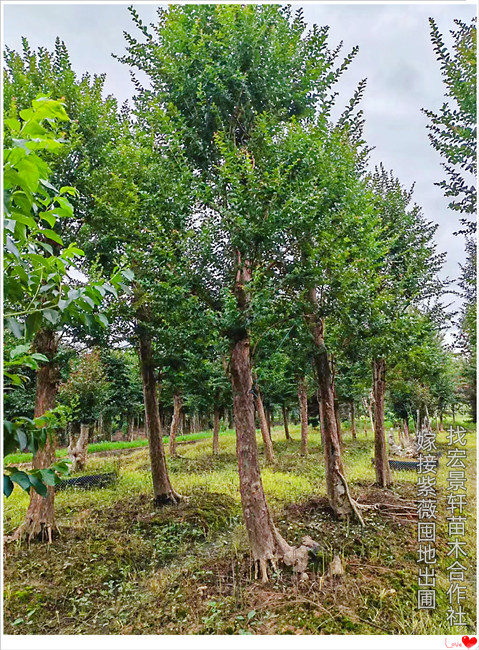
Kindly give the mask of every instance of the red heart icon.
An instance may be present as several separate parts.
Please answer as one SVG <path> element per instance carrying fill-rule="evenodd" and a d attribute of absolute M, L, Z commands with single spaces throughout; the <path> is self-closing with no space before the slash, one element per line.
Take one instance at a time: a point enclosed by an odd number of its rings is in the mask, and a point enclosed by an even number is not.
<path fill-rule="evenodd" d="M 477 638 L 475 637 L 463 636 L 462 638 L 462 642 L 466 647 L 467 648 L 472 648 L 477 642 Z"/>

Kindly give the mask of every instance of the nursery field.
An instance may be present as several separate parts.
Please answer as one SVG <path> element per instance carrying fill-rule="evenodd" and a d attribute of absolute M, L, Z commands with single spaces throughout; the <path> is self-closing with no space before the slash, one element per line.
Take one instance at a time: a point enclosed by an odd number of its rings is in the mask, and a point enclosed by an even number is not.
<path fill-rule="evenodd" d="M 292 544 L 309 534 L 319 545 L 308 567 L 309 580 L 301 581 L 289 569 L 280 569 L 266 585 L 255 580 L 241 513 L 234 435 L 220 436 L 220 455 L 211 456 L 211 438 L 180 447 L 178 457 L 168 459 L 171 477 L 177 491 L 189 498 L 177 507 L 155 508 L 152 501 L 150 465 L 146 448 L 121 457 L 90 457 L 85 474 L 117 470 L 120 478 L 113 487 L 88 491 L 72 490 L 56 494 L 56 516 L 61 535 L 50 545 L 7 543 L 5 560 L 4 631 L 9 634 L 455 634 L 447 622 L 445 465 L 446 433 L 439 433 L 437 447 L 442 453 L 438 474 L 438 581 L 436 609 L 432 612 L 417 611 L 417 552 L 415 502 L 416 472 L 394 472 L 394 485 L 388 490 L 374 488 L 373 434 L 361 431 L 355 441 L 347 431 L 344 436 L 344 461 L 351 492 L 359 504 L 375 504 L 375 508 L 364 510 L 365 529 L 353 520 L 337 522 L 327 504 L 323 461 L 319 432 L 310 432 L 310 453 L 305 457 L 300 456 L 298 427 L 291 427 L 293 441 L 285 441 L 283 430 L 276 426 L 272 434 L 277 458 L 274 465 L 265 467 L 259 440 L 264 487 L 279 531 Z M 465 607 L 470 631 L 475 629 L 475 430 L 466 422 L 468 491 L 467 524 L 468 597 Z M 4 505 L 4 529 L 7 536 L 23 521 L 29 496 L 17 487 Z M 345 572 L 342 577 L 329 577 L 326 572 L 335 554 L 341 557 Z"/>

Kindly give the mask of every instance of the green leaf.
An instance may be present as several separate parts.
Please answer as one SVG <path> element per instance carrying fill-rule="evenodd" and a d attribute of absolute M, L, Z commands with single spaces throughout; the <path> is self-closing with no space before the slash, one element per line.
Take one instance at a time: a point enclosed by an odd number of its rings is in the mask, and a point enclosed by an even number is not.
<path fill-rule="evenodd" d="M 28 492 L 31 485 L 29 476 L 24 472 L 18 470 L 10 474 L 11 480 L 19 485 L 23 489 Z"/>
<path fill-rule="evenodd" d="M 35 490 L 40 496 L 45 497 L 47 496 L 47 492 L 48 492 L 46 485 L 34 475 L 30 475 L 29 477 L 31 485 L 32 485 Z"/>
<path fill-rule="evenodd" d="M 3 491 L 4 495 L 8 498 L 12 492 L 14 487 L 13 483 L 8 475 L 4 474 L 3 479 Z"/>

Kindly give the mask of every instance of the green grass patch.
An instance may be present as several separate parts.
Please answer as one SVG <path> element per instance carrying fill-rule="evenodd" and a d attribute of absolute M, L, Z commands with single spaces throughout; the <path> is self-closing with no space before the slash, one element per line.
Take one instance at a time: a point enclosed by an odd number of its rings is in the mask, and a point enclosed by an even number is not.
<path fill-rule="evenodd" d="M 121 449 L 140 448 L 148 446 L 148 438 L 135 440 L 130 442 L 126 441 L 111 442 L 107 441 L 88 444 L 88 453 L 100 452 Z M 18 464 L 31 462 L 33 457 L 32 453 L 15 453 L 7 455 L 4 459 L 4 465 Z M 212 431 L 205 431 L 195 433 L 176 436 L 178 441 L 189 441 L 199 440 L 212 437 Z M 67 455 L 67 448 L 60 448 L 56 450 L 56 457 L 61 458 Z M 235 435 L 233 430 L 220 431 L 220 435 Z M 166 445 L 169 440 L 169 436 L 164 436 L 163 441 Z"/>

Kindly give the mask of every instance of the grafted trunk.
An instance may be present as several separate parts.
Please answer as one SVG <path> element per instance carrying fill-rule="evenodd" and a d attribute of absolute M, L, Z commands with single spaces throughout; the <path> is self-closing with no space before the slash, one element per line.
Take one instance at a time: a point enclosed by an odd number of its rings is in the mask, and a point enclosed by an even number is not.
<path fill-rule="evenodd" d="M 308 414 L 307 391 L 307 385 L 304 377 L 300 377 L 298 384 L 298 396 L 301 430 L 301 442 L 300 451 L 301 455 L 306 455 L 308 452 Z"/>
<path fill-rule="evenodd" d="M 213 454 L 215 455 L 219 454 L 219 441 L 220 419 L 220 410 L 217 408 L 215 408 L 214 413 L 214 419 L 213 442 Z"/>
<path fill-rule="evenodd" d="M 291 440 L 291 437 L 289 431 L 289 416 L 288 411 L 284 404 L 282 405 L 282 409 L 284 428 L 285 436 L 287 440 Z"/>
<path fill-rule="evenodd" d="M 154 498 L 156 505 L 176 504 L 180 497 L 173 489 L 170 482 L 162 440 L 162 433 L 158 408 L 155 370 L 153 361 L 151 337 L 148 331 L 139 324 L 138 330 L 139 336 L 139 351 L 145 410 L 145 427 L 148 432 L 149 447 L 153 485 Z"/>
<path fill-rule="evenodd" d="M 313 288 L 310 293 L 312 313 L 306 316 L 313 338 L 315 346 L 314 353 L 314 360 L 319 388 L 321 424 L 323 430 L 323 442 L 325 459 L 327 494 L 330 505 L 336 515 L 340 517 L 356 513 L 357 509 L 350 495 L 345 477 L 341 454 L 341 446 L 336 421 L 334 405 L 334 396 L 331 371 L 326 347 L 324 341 L 324 323 L 315 313 L 317 304 L 316 292 Z"/>
<path fill-rule="evenodd" d="M 56 397 L 60 375 L 54 359 L 58 350 L 58 342 L 55 332 L 48 330 L 41 330 L 35 335 L 34 346 L 35 352 L 45 355 L 50 361 L 42 365 L 36 374 L 36 389 L 34 417 L 39 417 L 55 407 Z M 47 540 L 51 543 L 54 534 L 57 529 L 54 510 L 54 488 L 48 485 L 46 498 L 41 496 L 31 488 L 30 493 L 30 503 L 23 524 L 16 530 L 15 539 L 21 539 L 25 536 L 29 541 L 33 539 Z M 56 440 L 54 434 L 50 432 L 44 447 L 36 452 L 33 461 L 33 469 L 47 469 L 55 460 Z"/>
<path fill-rule="evenodd" d="M 80 434 L 76 442 L 69 453 L 69 457 L 72 461 L 71 470 L 73 472 L 81 471 L 85 468 L 87 459 L 88 449 L 89 431 L 90 425 L 82 423 L 80 426 Z"/>
<path fill-rule="evenodd" d="M 177 456 L 177 444 L 176 437 L 180 426 L 182 415 L 182 407 L 183 409 L 182 397 L 179 392 L 174 392 L 174 406 L 173 417 L 171 423 L 169 441 L 169 452 L 171 456 Z"/>
<path fill-rule="evenodd" d="M 373 386 L 375 406 L 374 430 L 375 438 L 375 459 L 376 481 L 380 487 L 387 487 L 392 484 L 392 478 L 387 455 L 386 446 L 384 422 L 385 375 L 386 369 L 386 364 L 384 359 L 375 359 L 373 362 Z"/>
<path fill-rule="evenodd" d="M 350 401 L 350 406 L 351 427 L 352 439 L 356 439 L 357 435 L 356 431 L 355 414 L 355 406 L 354 401 Z"/>
<path fill-rule="evenodd" d="M 268 580 L 267 566 L 270 561 L 274 567 L 279 559 L 299 572 L 305 572 L 308 559 L 308 551 L 304 545 L 299 548 L 293 548 L 284 540 L 275 527 L 267 504 L 260 473 L 256 437 L 250 356 L 250 343 L 247 329 L 235 330 L 235 337 L 232 341 L 230 367 L 236 435 L 236 450 L 238 462 L 241 499 L 244 519 L 248 535 L 252 555 L 256 568 L 259 567 L 263 582 Z M 241 257 L 238 251 L 238 268 L 235 289 L 238 310 L 242 315 L 246 311 L 248 300 L 245 284 L 252 278 L 247 265 L 241 265 Z"/>
<path fill-rule="evenodd" d="M 264 444 L 265 452 L 266 459 L 268 463 L 273 463 L 275 459 L 272 441 L 270 436 L 265 412 L 262 399 L 260 388 L 256 388 L 256 406 L 259 418 L 261 432 Z"/>

